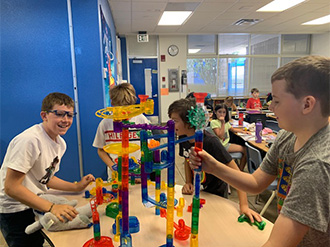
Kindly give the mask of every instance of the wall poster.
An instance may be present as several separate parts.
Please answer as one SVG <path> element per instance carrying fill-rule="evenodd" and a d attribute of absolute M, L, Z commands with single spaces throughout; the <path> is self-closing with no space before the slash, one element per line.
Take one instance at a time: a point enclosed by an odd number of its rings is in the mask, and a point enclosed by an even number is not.
<path fill-rule="evenodd" d="M 115 79 L 117 75 L 116 76 L 115 63 L 115 57 L 112 44 L 111 36 L 111 32 L 108 24 L 103 14 L 101 6 L 100 7 L 101 24 L 102 36 L 102 40 L 103 62 L 103 74 L 105 90 L 105 97 L 106 107 L 111 106 L 109 93 L 109 89 L 115 86 L 116 84 Z"/>

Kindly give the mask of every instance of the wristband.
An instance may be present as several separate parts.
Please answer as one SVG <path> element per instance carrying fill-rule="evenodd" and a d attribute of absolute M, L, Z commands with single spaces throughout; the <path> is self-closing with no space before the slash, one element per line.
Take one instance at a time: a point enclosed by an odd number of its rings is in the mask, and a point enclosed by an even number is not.
<path fill-rule="evenodd" d="M 48 211 L 46 212 L 51 212 L 52 209 L 55 204 L 56 203 L 52 203 L 52 204 Z"/>

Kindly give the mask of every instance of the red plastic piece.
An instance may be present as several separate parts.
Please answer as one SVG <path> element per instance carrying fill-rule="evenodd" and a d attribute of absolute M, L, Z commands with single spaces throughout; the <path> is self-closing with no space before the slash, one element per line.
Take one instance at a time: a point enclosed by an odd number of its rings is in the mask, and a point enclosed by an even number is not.
<path fill-rule="evenodd" d="M 189 238 L 191 230 L 191 228 L 185 225 L 185 221 L 182 219 L 181 218 L 178 222 L 178 224 L 174 222 L 173 223 L 174 228 L 176 229 L 174 232 L 174 237 L 179 240 L 186 240 Z M 162 208 L 160 210 L 160 215 L 162 218 L 166 218 L 167 216 L 167 214 L 166 209 Z"/>
<path fill-rule="evenodd" d="M 196 97 L 196 102 L 199 103 L 204 103 L 204 101 L 205 97 L 209 94 L 207 93 L 194 93 L 195 99 Z"/>
<path fill-rule="evenodd" d="M 138 95 L 138 96 L 140 99 L 140 103 L 146 102 L 146 100 L 150 97 L 147 95 Z"/>
<path fill-rule="evenodd" d="M 204 199 L 200 199 L 200 208 L 204 207 L 203 206 L 206 202 L 206 200 Z M 192 212 L 192 202 L 189 206 L 188 204 L 187 212 Z"/>
<path fill-rule="evenodd" d="M 97 241 L 93 239 L 93 238 L 86 242 L 83 246 L 84 247 L 114 247 L 112 240 L 110 237 L 103 236 Z"/>
<path fill-rule="evenodd" d="M 190 234 L 191 228 L 186 226 L 184 221 L 185 220 L 181 219 L 178 221 L 178 225 L 174 223 L 174 226 L 176 229 L 174 233 L 175 238 L 179 240 L 187 240 L 189 238 Z"/>

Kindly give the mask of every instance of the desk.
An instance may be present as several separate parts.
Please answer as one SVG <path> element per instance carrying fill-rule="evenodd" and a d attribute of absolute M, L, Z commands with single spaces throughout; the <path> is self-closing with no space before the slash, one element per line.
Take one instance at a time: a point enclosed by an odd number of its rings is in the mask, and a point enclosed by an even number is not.
<path fill-rule="evenodd" d="M 252 247 L 261 246 L 269 237 L 273 224 L 265 219 L 266 223 L 265 229 L 261 231 L 255 226 L 251 226 L 247 223 L 239 223 L 237 220 L 239 216 L 238 204 L 224 198 L 201 191 L 201 198 L 206 199 L 206 203 L 200 211 L 199 234 L 199 247 L 215 246 L 220 247 Z M 130 216 L 137 216 L 140 222 L 140 232 L 132 234 L 133 247 L 154 247 L 162 245 L 166 243 L 166 219 L 156 216 L 154 208 L 147 208 L 142 205 L 141 194 L 141 189 L 139 185 L 135 185 L 129 187 L 129 195 L 130 203 L 129 208 Z M 56 247 L 80 247 L 87 241 L 93 237 L 93 228 L 84 229 L 56 232 L 50 232 L 43 230 Z M 113 238 L 112 231 L 110 232 L 114 219 L 105 216 L 105 204 L 98 206 L 98 212 L 100 213 L 101 235 Z M 184 195 L 185 203 L 185 207 L 183 213 L 183 218 L 189 227 L 191 223 L 191 213 L 187 213 L 187 208 L 192 201 L 192 195 Z M 75 194 L 62 194 L 69 199 L 78 199 L 78 205 L 84 205 L 90 201 L 87 199 L 83 198 L 83 193 Z M 189 246 L 189 240 L 181 241 L 174 239 L 174 245 L 177 247 Z M 182 196 L 181 191 L 182 186 L 175 185 L 176 199 Z M 175 211 L 175 222 L 179 221 Z M 119 243 L 113 241 L 115 247 L 119 246 Z"/>
<path fill-rule="evenodd" d="M 255 147 L 267 153 L 269 149 L 266 145 L 268 145 L 267 144 L 266 140 L 270 139 L 275 140 L 276 136 L 276 134 L 272 133 L 267 135 L 263 135 L 262 137 L 263 139 L 261 143 L 256 143 L 255 140 L 255 133 L 253 132 L 250 134 L 237 133 L 233 132 L 234 134 Z M 248 127 L 249 123 L 245 122 L 244 120 L 243 125 L 244 126 L 238 126 L 238 121 L 236 120 L 232 120 L 231 123 L 232 127 L 235 128 L 243 128 Z"/>

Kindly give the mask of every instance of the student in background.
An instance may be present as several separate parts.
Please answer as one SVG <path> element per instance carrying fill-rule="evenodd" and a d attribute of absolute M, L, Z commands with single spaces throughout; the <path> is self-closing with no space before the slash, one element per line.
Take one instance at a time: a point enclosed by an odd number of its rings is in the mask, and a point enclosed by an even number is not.
<path fill-rule="evenodd" d="M 204 151 L 199 152 L 198 157 L 195 151 L 191 150 L 190 160 L 192 169 L 199 167 L 203 161 L 202 169 L 226 181 L 235 187 L 251 193 L 259 193 L 268 187 L 278 177 L 278 209 L 280 213 L 274 225 L 268 241 L 264 245 L 265 247 L 280 246 L 286 247 L 297 246 L 330 246 L 330 195 L 329 191 L 330 185 L 330 126 L 329 122 L 330 110 L 329 94 L 330 70 L 330 58 L 318 56 L 306 56 L 293 61 L 278 69 L 271 77 L 273 99 L 269 108 L 274 112 L 277 117 L 279 125 L 282 129 L 279 133 L 274 143 L 268 152 L 261 165 L 253 174 L 241 173 L 231 169 L 216 160 Z"/>
<path fill-rule="evenodd" d="M 94 139 L 93 146 L 97 148 L 98 155 L 107 166 L 108 175 L 108 179 L 111 179 L 111 175 L 113 171 L 112 166 L 115 164 L 114 160 L 119 156 L 115 155 L 106 153 L 103 149 L 104 146 L 113 143 L 121 143 L 121 135 L 113 131 L 113 119 L 103 119 L 99 125 Z M 110 89 L 110 95 L 111 103 L 113 107 L 120 106 L 127 106 L 135 104 L 137 99 L 135 90 L 132 84 L 128 83 L 122 83 Z M 148 119 L 142 114 L 138 115 L 128 120 L 136 124 L 140 124 L 149 123 Z M 140 145 L 140 138 L 138 135 L 138 130 L 130 129 L 130 143 L 134 143 Z M 141 153 L 139 150 L 129 155 L 135 157 L 138 161 L 141 157 Z"/>
<path fill-rule="evenodd" d="M 196 128 L 192 127 L 187 116 L 190 109 L 196 105 L 195 101 L 187 99 L 180 99 L 171 104 L 168 109 L 168 115 L 175 123 L 175 127 L 176 135 L 194 136 Z M 203 143 L 204 149 L 209 151 L 213 156 L 217 160 L 224 163 L 233 170 L 238 170 L 237 166 L 228 153 L 221 144 L 216 136 L 210 134 L 206 131 L 204 131 Z M 188 164 L 189 150 L 194 144 L 194 140 L 190 140 L 182 143 L 183 145 L 183 151 L 178 155 L 185 157 L 185 176 L 186 182 L 182 189 L 182 194 L 193 194 L 194 190 L 193 181 L 193 174 Z M 228 196 L 228 186 L 225 182 L 206 172 L 206 181 L 203 183 L 204 191 L 227 198 Z M 238 194 L 240 201 L 240 211 L 248 216 L 252 221 L 255 219 L 261 222 L 261 216 L 249 208 L 246 194 L 238 190 Z"/>
<path fill-rule="evenodd" d="M 39 197 L 38 194 L 46 193 L 49 188 L 67 191 L 83 191 L 89 183 L 96 179 L 90 174 L 82 178 L 80 182 L 76 183 L 67 182 L 54 175 L 59 169 L 61 160 L 66 150 L 66 143 L 62 137 L 71 126 L 75 115 L 74 108 L 74 101 L 67 95 L 60 93 L 52 93 L 43 98 L 40 116 L 43 122 L 35 125 L 27 129 L 18 135 L 10 142 L 0 170 L 0 225 L 1 231 L 9 247 L 25 246 L 28 247 L 43 247 L 44 238 L 39 231 L 29 235 L 25 234 L 25 228 L 36 221 L 33 209 L 43 212 L 52 212 L 60 221 L 64 221 L 62 215 L 69 220 L 75 218 L 78 213 L 75 208 L 69 205 L 55 204 Z"/>
<path fill-rule="evenodd" d="M 262 107 L 259 96 L 259 90 L 256 88 L 252 88 L 251 91 L 252 97 L 248 99 L 246 106 L 246 110 L 261 110 L 262 108 Z"/>
<path fill-rule="evenodd" d="M 239 165 L 240 170 L 244 170 L 245 165 L 247 160 L 246 155 L 246 148 L 240 145 L 234 144 L 229 142 L 230 140 L 229 130 L 233 132 L 238 132 L 247 133 L 241 129 L 232 127 L 229 121 L 229 114 L 227 106 L 224 104 L 220 104 L 215 107 L 215 113 L 216 119 L 212 120 L 210 125 L 212 129 L 216 135 L 219 139 L 221 143 L 229 153 L 233 153 L 238 152 L 242 153 L 242 157 L 240 160 L 240 167 Z"/>
<path fill-rule="evenodd" d="M 207 104 L 205 105 L 207 110 L 209 114 L 209 121 L 208 126 L 210 126 L 210 123 L 213 119 L 214 115 L 213 106 L 209 104 Z"/>
<path fill-rule="evenodd" d="M 226 108 L 231 108 L 232 111 L 237 111 L 237 107 L 234 103 L 233 97 L 231 96 L 227 96 L 224 101 L 224 104 L 228 107 Z"/>

